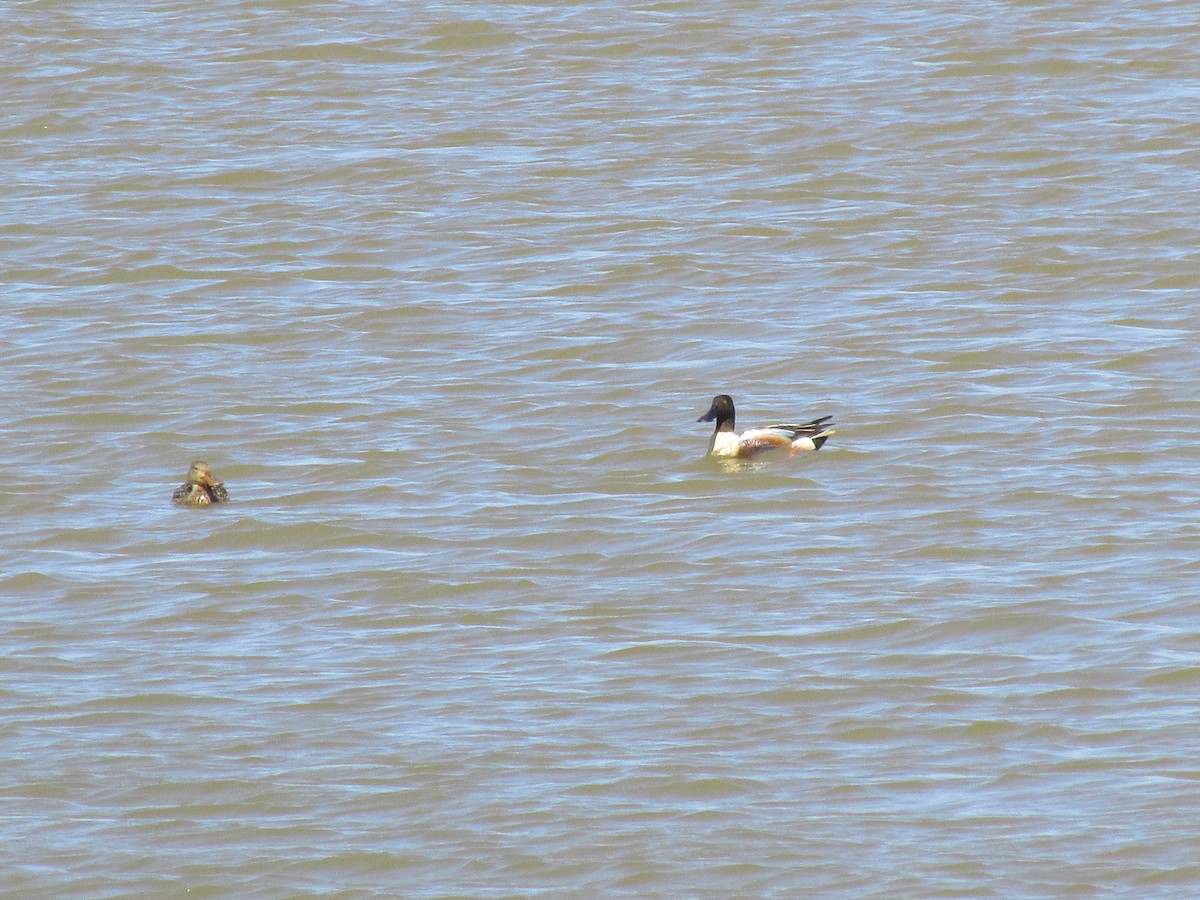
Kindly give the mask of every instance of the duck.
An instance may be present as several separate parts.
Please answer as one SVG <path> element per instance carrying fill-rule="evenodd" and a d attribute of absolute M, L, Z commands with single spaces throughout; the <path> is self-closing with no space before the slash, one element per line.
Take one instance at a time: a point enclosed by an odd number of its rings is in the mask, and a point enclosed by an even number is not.
<path fill-rule="evenodd" d="M 227 502 L 229 498 L 224 484 L 213 478 L 209 464 L 201 460 L 192 462 L 187 475 L 187 480 L 174 491 L 172 500 L 175 504 L 190 507 L 205 507 L 218 503 Z"/>
<path fill-rule="evenodd" d="M 715 429 L 709 445 L 709 454 L 717 457 L 750 458 L 769 450 L 788 448 L 790 457 L 798 451 L 819 450 L 830 436 L 836 433 L 829 422 L 832 416 L 827 415 L 802 424 L 786 423 L 751 429 L 739 434 L 735 432 L 735 408 L 733 400 L 729 394 L 720 394 L 714 397 L 709 411 L 699 418 L 698 422 L 715 422 Z"/>

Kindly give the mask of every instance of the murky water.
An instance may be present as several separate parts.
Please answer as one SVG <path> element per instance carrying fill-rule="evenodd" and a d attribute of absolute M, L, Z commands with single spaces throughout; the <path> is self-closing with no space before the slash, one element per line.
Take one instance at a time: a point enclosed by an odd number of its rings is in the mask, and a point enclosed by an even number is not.
<path fill-rule="evenodd" d="M 1196 291 L 1200 266 L 1200 13 L 1189 4 L 646 4 L 170 3 L 141 8 L 82 2 L 13 3 L 0 24 L 0 285 L 2 541 L 0 887 L 11 896 L 909 896 L 1184 895 L 1200 886 L 1200 562 Z M 839 432 L 822 451 L 729 468 L 703 459 L 709 431 L 695 421 L 718 391 L 735 395 L 741 426 L 833 415 Z M 206 458 L 233 496 L 229 506 L 193 512 L 168 503 L 193 458 Z"/>

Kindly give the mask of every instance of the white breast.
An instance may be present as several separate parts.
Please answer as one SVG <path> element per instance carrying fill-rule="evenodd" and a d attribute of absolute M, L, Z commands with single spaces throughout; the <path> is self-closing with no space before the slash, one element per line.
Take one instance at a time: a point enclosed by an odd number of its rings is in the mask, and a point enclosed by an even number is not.
<path fill-rule="evenodd" d="M 713 455 L 730 457 L 738 455 L 739 450 L 740 436 L 732 432 L 716 432 L 711 452 Z"/>

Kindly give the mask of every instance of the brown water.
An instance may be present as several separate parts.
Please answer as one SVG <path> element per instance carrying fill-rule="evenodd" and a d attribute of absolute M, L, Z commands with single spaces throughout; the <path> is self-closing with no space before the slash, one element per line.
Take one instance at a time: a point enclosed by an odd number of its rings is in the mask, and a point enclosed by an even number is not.
<path fill-rule="evenodd" d="M 87 3 L 11 3 L 0 22 L 0 394 L 3 621 L 0 625 L 0 890 L 10 896 L 1159 896 L 1200 891 L 1200 470 L 1196 292 L 1200 267 L 1200 7 L 1187 3 L 591 3 Z M 729 469 L 702 459 L 708 430 L 695 422 L 718 390 L 734 394 L 744 426 L 833 414 L 839 431 L 822 452 Z M 172 509 L 168 498 L 194 457 L 207 458 L 234 500 L 210 512 Z"/>

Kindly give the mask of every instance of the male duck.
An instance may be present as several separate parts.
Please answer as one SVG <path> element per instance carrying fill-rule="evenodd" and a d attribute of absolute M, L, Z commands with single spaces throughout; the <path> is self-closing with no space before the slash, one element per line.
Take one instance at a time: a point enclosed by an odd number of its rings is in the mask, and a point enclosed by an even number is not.
<path fill-rule="evenodd" d="M 223 483 L 214 480 L 208 463 L 197 460 L 192 463 L 188 472 L 186 482 L 174 491 L 172 501 L 177 504 L 192 507 L 206 507 L 219 502 L 227 502 L 229 498 Z"/>
<path fill-rule="evenodd" d="M 825 416 L 803 424 L 779 424 L 747 430 L 740 435 L 735 432 L 735 407 L 730 395 L 722 394 L 714 397 L 710 410 L 696 421 L 703 422 L 716 421 L 716 426 L 709 447 L 709 453 L 714 456 L 748 458 L 771 449 L 789 448 L 789 456 L 799 450 L 818 450 L 835 431 L 825 425 L 832 416 Z"/>

